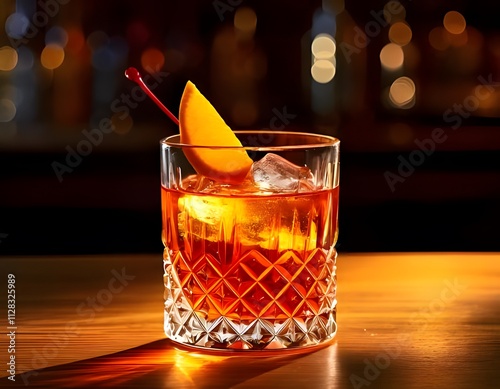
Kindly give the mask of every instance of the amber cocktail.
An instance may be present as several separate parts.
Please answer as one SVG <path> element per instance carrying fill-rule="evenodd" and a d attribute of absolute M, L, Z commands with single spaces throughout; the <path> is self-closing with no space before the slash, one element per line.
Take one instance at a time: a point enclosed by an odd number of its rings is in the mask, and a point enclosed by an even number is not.
<path fill-rule="evenodd" d="M 209 149 L 226 156 L 228 147 L 181 144 L 178 134 L 161 141 L 162 174 L 161 179 L 164 259 L 165 309 L 165 333 L 172 341 L 201 349 L 254 351 L 258 350 L 299 349 L 322 345 L 332 340 L 336 332 L 336 252 L 339 182 L 339 140 L 328 136 L 291 132 L 248 131 L 235 133 L 243 146 L 238 149 L 244 150 L 254 162 L 243 182 L 233 183 L 225 177 L 210 179 L 197 173 L 186 157 L 196 149 Z"/>

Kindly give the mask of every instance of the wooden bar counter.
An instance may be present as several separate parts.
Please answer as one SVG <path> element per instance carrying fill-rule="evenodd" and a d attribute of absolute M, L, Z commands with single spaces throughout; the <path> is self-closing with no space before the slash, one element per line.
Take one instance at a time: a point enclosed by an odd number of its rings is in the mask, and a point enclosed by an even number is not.
<path fill-rule="evenodd" d="M 0 387 L 27 386 L 32 388 L 101 387 L 137 388 L 312 388 L 500 388 L 500 253 L 375 253 L 357 254 L 340 252 L 338 259 L 338 335 L 331 345 L 312 352 L 294 355 L 211 356 L 179 350 L 163 335 L 163 287 L 161 254 L 40 257 L 0 257 L 0 271 L 4 291 L 0 300 L 1 307 L 2 337 L 0 341 L 0 361 L 4 367 L 0 375 Z M 9 323 L 7 295 L 9 273 L 15 278 L 15 318 Z M 15 349 L 15 376 L 8 372 L 12 345 Z"/>

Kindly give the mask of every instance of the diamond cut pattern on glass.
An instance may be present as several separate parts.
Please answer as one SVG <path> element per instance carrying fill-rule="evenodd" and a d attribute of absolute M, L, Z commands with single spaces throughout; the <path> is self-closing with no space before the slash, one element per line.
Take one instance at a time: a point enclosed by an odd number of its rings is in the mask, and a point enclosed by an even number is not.
<path fill-rule="evenodd" d="M 300 343 L 305 336 L 304 329 L 297 325 L 297 324 L 292 318 L 286 321 L 277 334 L 278 337 L 282 339 L 282 341 L 289 343 Z"/>
<path fill-rule="evenodd" d="M 241 300 L 244 305 L 253 313 L 255 317 L 259 317 L 263 315 L 263 314 L 272 302 L 272 299 L 268 293 L 257 283 L 256 285 L 243 296 Z"/>
<path fill-rule="evenodd" d="M 215 306 L 218 312 L 222 313 L 223 315 L 227 313 L 230 308 L 234 306 L 237 302 L 238 298 L 234 292 L 223 282 L 220 282 L 217 287 L 212 290 L 208 298 Z"/>
<path fill-rule="evenodd" d="M 291 251 L 287 251 L 277 260 L 275 266 L 278 271 L 288 280 L 292 280 L 298 275 L 301 270 L 303 266 L 303 262 L 299 256 L 295 252 Z"/>
<path fill-rule="evenodd" d="M 336 306 L 335 251 L 316 249 L 308 254 L 305 262 L 301 262 L 299 254 L 291 250 L 283 253 L 273 263 L 260 252 L 251 250 L 244 254 L 240 263 L 226 267 L 226 272 L 219 275 L 220 265 L 213 262 L 209 256 L 199 258 L 190 269 L 187 252 L 165 260 L 165 331 L 167 336 L 178 342 L 212 348 L 259 349 L 289 348 L 319 344 L 333 337 L 337 328 L 335 318 Z M 328 259 L 328 254 L 334 255 Z"/>
<path fill-rule="evenodd" d="M 233 308 L 231 312 L 226 315 L 229 318 L 237 322 L 244 323 L 248 323 L 254 321 L 256 316 L 255 315 L 252 311 L 248 309 L 246 305 L 241 301 L 238 301 Z"/>
<path fill-rule="evenodd" d="M 290 283 L 276 268 L 273 268 L 262 278 L 259 284 L 267 293 L 271 298 L 276 299 L 280 295 L 285 292 L 285 290 L 289 287 Z"/>
<path fill-rule="evenodd" d="M 279 306 L 284 314 L 290 319 L 296 311 L 300 308 L 304 301 L 303 297 L 301 297 L 299 293 L 292 287 L 288 287 L 285 292 L 281 294 L 277 301 L 278 306 Z"/>
<path fill-rule="evenodd" d="M 308 256 L 305 262 L 307 270 L 311 273 L 313 277 L 317 278 L 321 277 L 322 271 L 326 262 L 326 254 L 323 250 L 319 249 L 314 249 Z"/>
<path fill-rule="evenodd" d="M 258 320 L 256 320 L 248 326 L 246 330 L 242 335 L 242 339 L 251 344 L 258 344 L 265 345 L 272 341 L 274 336 L 274 332 L 272 328 L 270 328 L 265 324 Z"/>
<path fill-rule="evenodd" d="M 214 268 L 208 256 L 198 261 L 193 268 L 193 275 L 203 290 L 206 292 L 210 291 L 221 279 L 220 273 Z"/>
<path fill-rule="evenodd" d="M 255 250 L 251 250 L 240 259 L 239 263 L 239 267 L 254 280 L 257 280 L 261 278 L 270 270 L 272 265 L 270 261 L 263 255 L 259 252 Z"/>
<path fill-rule="evenodd" d="M 242 296 L 251 289 L 256 282 L 254 278 L 253 278 L 241 267 L 238 266 L 231 269 L 224 277 L 225 282 L 230 286 L 232 290 L 240 296 Z"/>

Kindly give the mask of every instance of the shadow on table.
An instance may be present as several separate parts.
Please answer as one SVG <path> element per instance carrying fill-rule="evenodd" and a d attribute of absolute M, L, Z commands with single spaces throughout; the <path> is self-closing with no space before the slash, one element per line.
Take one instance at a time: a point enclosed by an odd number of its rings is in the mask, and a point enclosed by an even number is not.
<path fill-rule="evenodd" d="M 112 354 L 48 368 L 38 371 L 31 371 L 21 374 L 21 382 L 33 388 L 82 388 L 95 387 L 188 388 L 228 388 L 290 363 L 310 354 L 312 352 L 283 356 L 266 355 L 232 356 L 204 355 L 177 349 L 169 339 L 163 339 L 131 349 Z"/>

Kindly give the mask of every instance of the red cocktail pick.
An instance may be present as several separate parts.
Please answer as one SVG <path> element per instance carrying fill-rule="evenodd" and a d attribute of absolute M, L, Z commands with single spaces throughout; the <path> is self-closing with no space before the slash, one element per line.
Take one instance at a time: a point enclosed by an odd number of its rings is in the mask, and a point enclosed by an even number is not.
<path fill-rule="evenodd" d="M 125 76 L 139 85 L 144 92 L 151 98 L 168 117 L 177 125 L 179 125 L 179 121 L 176 116 L 172 114 L 172 112 L 165 107 L 161 102 L 151 91 L 143 81 L 139 72 L 135 67 L 129 67 L 125 72 Z"/>

